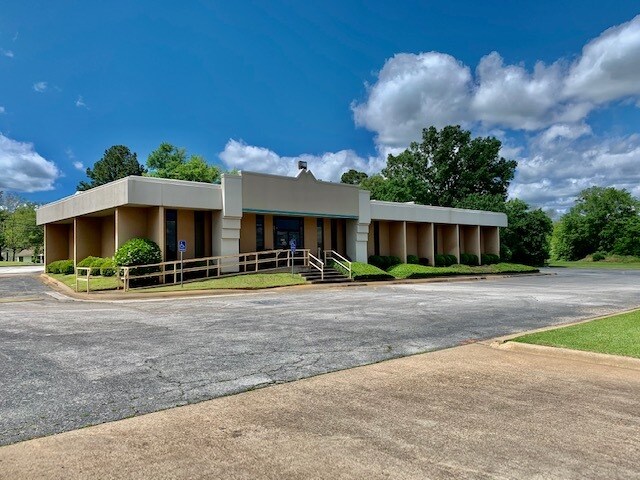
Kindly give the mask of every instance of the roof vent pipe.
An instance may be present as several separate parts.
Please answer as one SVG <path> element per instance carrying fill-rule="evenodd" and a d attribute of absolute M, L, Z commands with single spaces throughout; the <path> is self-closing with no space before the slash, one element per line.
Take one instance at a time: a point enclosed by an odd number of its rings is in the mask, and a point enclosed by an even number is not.
<path fill-rule="evenodd" d="M 301 170 L 307 170 L 307 162 L 305 161 L 298 161 L 298 169 Z"/>

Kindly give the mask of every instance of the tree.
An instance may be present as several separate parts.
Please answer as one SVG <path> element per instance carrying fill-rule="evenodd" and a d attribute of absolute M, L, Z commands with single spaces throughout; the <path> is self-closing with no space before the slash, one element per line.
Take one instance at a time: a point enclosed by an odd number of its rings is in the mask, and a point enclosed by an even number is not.
<path fill-rule="evenodd" d="M 168 143 L 164 142 L 150 154 L 147 160 L 147 166 L 149 169 L 149 175 L 154 177 L 203 182 L 212 183 L 218 182 L 220 178 L 220 170 L 216 167 L 207 163 L 204 158 L 198 155 L 192 155 L 188 160 L 185 148 L 178 148 Z"/>
<path fill-rule="evenodd" d="M 549 258 L 550 248 L 550 239 L 553 229 L 552 219 L 541 209 L 531 209 L 529 205 L 518 198 L 505 202 L 505 211 L 508 221 L 508 226 L 501 231 L 501 257 L 516 263 L 539 266 L 543 264 Z"/>
<path fill-rule="evenodd" d="M 147 170 L 137 160 L 137 154 L 130 151 L 128 147 L 121 145 L 115 145 L 106 150 L 102 158 L 95 163 L 93 169 L 87 167 L 86 174 L 90 182 L 83 181 L 78 184 L 77 189 L 83 191 L 132 175 L 139 176 L 144 174 Z"/>
<path fill-rule="evenodd" d="M 493 137 L 478 137 L 472 139 L 469 131 L 462 130 L 460 126 L 447 126 L 439 131 L 434 127 L 423 129 L 422 143 L 413 142 L 408 149 L 396 156 L 389 154 L 386 167 L 381 173 L 389 184 L 385 191 L 395 201 L 403 202 L 412 201 L 423 204 L 450 206 L 472 194 L 489 195 L 498 195 L 506 199 L 508 186 L 514 175 L 517 164 L 514 160 L 507 160 L 499 155 L 501 142 Z"/>
<path fill-rule="evenodd" d="M 35 205 L 31 204 L 27 204 L 17 208 L 8 217 L 4 223 L 4 240 L 6 248 L 12 251 L 13 260 L 15 260 L 16 253 L 27 248 L 33 248 L 35 254 L 41 249 L 44 242 L 44 235 L 42 226 L 36 226 L 36 218 Z"/>
<path fill-rule="evenodd" d="M 369 177 L 366 173 L 358 171 L 354 169 L 351 169 L 341 175 L 341 183 L 356 185 L 359 185 Z"/>
<path fill-rule="evenodd" d="M 554 230 L 553 241 L 553 253 L 555 258 L 570 260 L 577 260 L 598 251 L 610 253 L 631 254 L 626 252 L 624 245 L 628 245 L 629 249 L 634 250 L 632 239 L 620 240 L 627 235 L 632 235 L 634 226 L 637 221 L 640 204 L 627 190 L 610 187 L 591 187 L 580 192 L 574 205 L 561 219 Z"/>

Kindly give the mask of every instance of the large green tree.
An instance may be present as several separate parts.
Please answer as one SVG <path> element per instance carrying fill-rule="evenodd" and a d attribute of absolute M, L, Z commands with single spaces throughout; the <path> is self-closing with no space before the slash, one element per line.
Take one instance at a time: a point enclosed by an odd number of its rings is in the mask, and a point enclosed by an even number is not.
<path fill-rule="evenodd" d="M 580 192 L 574 205 L 560 220 L 555 227 L 552 244 L 553 256 L 558 259 L 577 260 L 598 251 L 609 253 L 634 254 L 634 235 L 640 204 L 627 190 L 610 187 L 591 187 Z"/>
<path fill-rule="evenodd" d="M 145 167 L 138 162 L 136 153 L 131 152 L 129 148 L 123 145 L 114 145 L 105 151 L 101 159 L 95 163 L 93 169 L 87 167 L 86 174 L 90 180 L 89 182 L 81 181 L 76 188 L 80 191 L 86 190 L 132 175 L 142 176 L 146 171 Z"/>
<path fill-rule="evenodd" d="M 359 185 L 369 177 L 365 172 L 358 171 L 354 169 L 351 169 L 341 175 L 341 183 L 356 185 Z"/>
<path fill-rule="evenodd" d="M 203 157 L 196 155 L 191 155 L 188 159 L 186 149 L 176 147 L 168 143 L 164 142 L 150 154 L 147 160 L 147 166 L 149 169 L 149 175 L 154 177 L 193 181 L 212 183 L 218 182 L 220 178 L 220 170 L 215 166 L 208 164 Z"/>
<path fill-rule="evenodd" d="M 423 130 L 421 143 L 413 142 L 408 149 L 396 156 L 389 154 L 386 167 L 381 173 L 388 184 L 384 189 L 385 199 L 402 202 L 413 201 L 422 204 L 450 206 L 472 194 L 487 195 L 498 195 L 506 199 L 508 186 L 514 175 L 517 164 L 514 160 L 508 160 L 500 156 L 501 141 L 493 137 L 471 137 L 471 133 L 458 126 L 447 126 L 439 130 L 432 126 Z"/>
<path fill-rule="evenodd" d="M 18 207 L 12 212 L 8 216 L 4 223 L 4 237 L 5 247 L 12 251 L 12 259 L 15 260 L 16 253 L 27 248 L 33 248 L 36 254 L 42 249 L 44 239 L 43 228 L 36 225 L 36 218 L 35 205 L 31 204 L 26 204 Z"/>

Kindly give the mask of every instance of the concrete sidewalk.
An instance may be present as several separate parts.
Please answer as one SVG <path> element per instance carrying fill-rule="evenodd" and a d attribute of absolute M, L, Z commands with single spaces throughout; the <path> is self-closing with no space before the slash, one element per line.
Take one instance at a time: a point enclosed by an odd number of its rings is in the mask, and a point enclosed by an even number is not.
<path fill-rule="evenodd" d="M 128 478 L 416 478 L 640 478 L 640 371 L 492 348 L 485 344 L 475 344 L 353 369 L 52 436 L 0 448 L 0 478 Z"/>

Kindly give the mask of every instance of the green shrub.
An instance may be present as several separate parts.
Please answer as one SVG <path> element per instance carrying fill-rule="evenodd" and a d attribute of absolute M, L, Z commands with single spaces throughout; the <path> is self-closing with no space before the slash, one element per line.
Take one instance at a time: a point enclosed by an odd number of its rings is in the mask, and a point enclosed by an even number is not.
<path fill-rule="evenodd" d="M 151 240 L 144 238 L 133 238 L 124 243 L 116 252 L 114 256 L 114 261 L 117 266 L 125 266 L 146 265 L 160 263 L 162 260 L 161 252 L 159 246 Z M 152 284 L 157 283 L 158 277 L 152 277 L 143 279 L 133 279 L 130 284 L 132 287 Z M 145 268 L 139 268 L 131 269 L 130 273 L 132 276 L 153 273 L 159 271 L 159 267 L 149 267 Z"/>
<path fill-rule="evenodd" d="M 479 265 L 478 258 L 478 256 L 474 254 L 462 253 L 460 256 L 460 264 L 472 266 Z"/>
<path fill-rule="evenodd" d="M 62 274 L 73 274 L 75 271 L 74 266 L 72 260 L 61 260 L 55 261 L 50 263 L 46 268 L 47 273 Z"/>
<path fill-rule="evenodd" d="M 418 256 L 414 255 L 408 255 L 407 258 L 407 263 L 410 264 L 420 264 L 420 261 Z"/>
<path fill-rule="evenodd" d="M 420 258 L 419 259 L 419 264 L 425 266 L 429 266 L 430 262 L 428 258 L 422 257 Z"/>
<path fill-rule="evenodd" d="M 500 262 L 500 258 L 498 255 L 492 254 L 481 254 L 481 261 L 482 265 L 489 265 L 496 264 Z"/>
<path fill-rule="evenodd" d="M 384 270 L 384 262 L 383 257 L 382 257 L 378 255 L 373 255 L 368 258 L 368 262 L 369 264 L 381 269 Z"/>
<path fill-rule="evenodd" d="M 369 264 L 373 265 L 383 270 L 386 270 L 391 267 L 398 264 L 402 263 L 401 259 L 396 256 L 384 256 L 374 255 L 369 257 Z"/>
<path fill-rule="evenodd" d="M 77 263 L 77 267 L 91 267 L 91 275 L 100 275 L 100 270 L 102 265 L 107 259 L 100 257 L 96 257 L 90 256 Z M 83 273 L 87 273 L 84 270 Z"/>
<path fill-rule="evenodd" d="M 435 257 L 435 266 L 438 267 L 442 267 L 446 266 L 446 259 L 444 255 L 440 254 L 436 254 Z"/>
<path fill-rule="evenodd" d="M 600 252 L 597 252 L 592 255 L 592 260 L 595 262 L 605 260 L 606 256 L 604 253 Z"/>
<path fill-rule="evenodd" d="M 100 270 L 100 274 L 103 276 L 108 277 L 115 276 L 117 267 L 114 260 L 110 258 L 106 258 L 102 264 Z"/>

